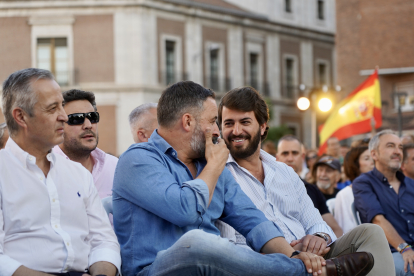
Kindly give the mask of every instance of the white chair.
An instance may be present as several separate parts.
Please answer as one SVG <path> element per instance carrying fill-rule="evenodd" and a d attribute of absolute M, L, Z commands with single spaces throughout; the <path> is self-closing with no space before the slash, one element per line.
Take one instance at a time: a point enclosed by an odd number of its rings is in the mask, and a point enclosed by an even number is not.
<path fill-rule="evenodd" d="M 110 215 L 108 214 L 113 214 L 112 197 L 113 196 L 110 196 L 106 197 L 102 199 L 102 203 L 104 208 L 107 213 L 108 217 Z"/>
<path fill-rule="evenodd" d="M 326 204 L 331 214 L 334 215 L 335 199 L 336 198 L 332 198 L 328 200 L 327 199 Z"/>

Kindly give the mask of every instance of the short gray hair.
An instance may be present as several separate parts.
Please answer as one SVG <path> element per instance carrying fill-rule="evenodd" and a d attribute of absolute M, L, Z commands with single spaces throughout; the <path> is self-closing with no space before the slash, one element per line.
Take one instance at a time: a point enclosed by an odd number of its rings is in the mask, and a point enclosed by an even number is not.
<path fill-rule="evenodd" d="M 9 131 L 10 137 L 18 131 L 19 127 L 13 117 L 12 112 L 16 107 L 18 107 L 25 111 L 30 117 L 34 117 L 34 106 L 37 102 L 38 99 L 31 86 L 32 82 L 41 79 L 47 79 L 54 80 L 54 78 L 50 71 L 36 68 L 29 68 L 20 70 L 13 73 L 4 81 L 2 98 L 3 102 L 3 111 Z"/>
<path fill-rule="evenodd" d="M 138 122 L 142 115 L 149 113 L 150 110 L 154 108 L 157 108 L 157 103 L 145 103 L 133 109 L 132 111 L 129 115 L 129 123 L 131 127 L 135 125 Z"/>
<path fill-rule="evenodd" d="M 375 149 L 376 150 L 378 149 L 379 145 L 379 141 L 380 137 L 387 134 L 391 134 L 396 135 L 396 134 L 393 130 L 389 129 L 387 129 L 379 132 L 375 135 L 371 139 L 369 143 L 369 152 L 370 152 Z"/>

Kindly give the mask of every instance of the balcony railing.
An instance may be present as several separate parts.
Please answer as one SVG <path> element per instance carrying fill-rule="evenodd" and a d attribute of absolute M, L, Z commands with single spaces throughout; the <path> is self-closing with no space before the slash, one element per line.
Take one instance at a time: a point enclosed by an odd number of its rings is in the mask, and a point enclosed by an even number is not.
<path fill-rule="evenodd" d="M 208 87 L 217 92 L 224 92 L 228 91 L 232 89 L 231 84 L 231 79 L 229 78 L 221 78 L 213 76 L 206 76 L 205 79 L 205 86 Z"/>
<path fill-rule="evenodd" d="M 166 86 L 173 84 L 180 81 L 188 80 L 188 74 L 185 72 L 179 72 L 181 73 L 174 72 L 174 74 L 167 74 L 167 72 L 163 71 L 165 72 L 161 72 L 160 77 L 160 83 Z"/>
<path fill-rule="evenodd" d="M 259 93 L 265 97 L 270 97 L 271 95 L 270 90 L 270 86 L 268 82 L 258 82 L 252 81 L 254 82 L 250 82 L 249 85 L 250 86 L 256 89 Z"/>

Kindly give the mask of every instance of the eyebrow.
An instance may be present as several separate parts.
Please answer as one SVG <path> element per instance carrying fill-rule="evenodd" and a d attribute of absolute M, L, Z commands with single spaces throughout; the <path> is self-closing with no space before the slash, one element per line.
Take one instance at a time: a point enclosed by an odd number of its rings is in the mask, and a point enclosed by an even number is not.
<path fill-rule="evenodd" d="M 52 103 L 46 106 L 46 110 L 47 109 L 55 105 L 58 105 L 59 103 L 60 102 L 55 102 L 53 103 Z"/>
<path fill-rule="evenodd" d="M 245 117 L 241 119 L 238 121 L 248 120 L 252 120 L 252 118 L 250 117 Z M 233 119 L 228 119 L 224 120 L 224 122 L 231 122 L 236 120 Z"/>

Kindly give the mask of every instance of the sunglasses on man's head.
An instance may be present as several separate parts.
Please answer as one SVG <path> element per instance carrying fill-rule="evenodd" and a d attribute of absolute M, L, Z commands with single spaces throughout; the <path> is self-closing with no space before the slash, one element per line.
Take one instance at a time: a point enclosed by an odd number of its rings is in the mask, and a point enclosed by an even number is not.
<path fill-rule="evenodd" d="M 66 123 L 69 125 L 82 125 L 84 122 L 86 117 L 90 122 L 91 124 L 98 123 L 100 118 L 98 112 L 90 112 L 88 113 L 75 113 L 68 115 L 68 120 Z"/>

